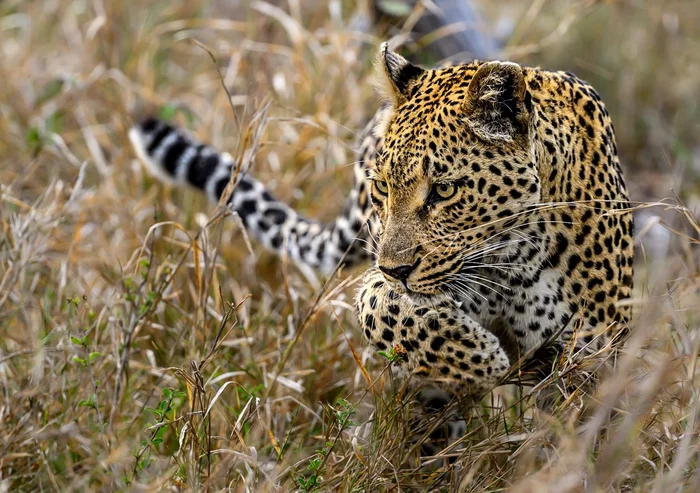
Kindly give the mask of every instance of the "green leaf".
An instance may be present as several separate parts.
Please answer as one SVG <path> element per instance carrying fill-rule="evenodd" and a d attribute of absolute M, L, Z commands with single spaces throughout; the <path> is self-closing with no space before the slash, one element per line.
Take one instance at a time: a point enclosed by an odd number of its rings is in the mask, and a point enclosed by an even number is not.
<path fill-rule="evenodd" d="M 45 126 L 47 131 L 55 134 L 59 134 L 62 130 L 63 126 L 64 113 L 60 110 L 53 113 L 46 119 Z"/>
<path fill-rule="evenodd" d="M 317 470 L 320 466 L 323 460 L 319 457 L 314 457 L 316 458 L 311 459 L 308 466 L 307 465 L 308 470 L 313 471 Z"/>
<path fill-rule="evenodd" d="M 96 398 L 95 394 L 90 394 L 90 396 L 88 400 L 83 400 L 79 401 L 78 405 L 82 407 L 89 407 L 96 408 Z"/>
<path fill-rule="evenodd" d="M 378 351 L 377 353 L 393 363 L 403 358 L 404 355 L 400 352 L 398 352 L 393 348 L 389 348 L 389 350 L 387 351 Z"/>
<path fill-rule="evenodd" d="M 377 5 L 378 9 L 385 14 L 392 16 L 399 17 L 403 17 L 407 16 L 411 13 L 413 9 L 412 5 L 408 1 L 394 0 L 378 0 Z"/>
<path fill-rule="evenodd" d="M 178 108 L 173 105 L 169 104 L 160 108 L 158 115 L 160 119 L 165 120 L 170 120 L 178 113 Z"/>
<path fill-rule="evenodd" d="M 47 101 L 53 98 L 60 93 L 65 84 L 65 80 L 56 78 L 48 82 L 44 89 L 37 98 L 35 102 L 35 106 L 40 106 Z"/>
<path fill-rule="evenodd" d="M 95 359 L 103 355 L 102 354 L 101 352 L 90 352 L 88 358 L 89 363 L 93 363 Z"/>
<path fill-rule="evenodd" d="M 86 360 L 77 356 L 74 356 L 72 359 L 73 361 L 78 363 L 82 365 L 82 366 L 86 366 L 87 364 Z"/>
<path fill-rule="evenodd" d="M 31 127 L 27 132 L 25 138 L 27 146 L 30 152 L 35 157 L 41 150 L 43 142 L 39 129 L 35 127 Z"/>
<path fill-rule="evenodd" d="M 71 336 L 71 342 L 76 345 L 81 346 L 84 344 L 84 340 L 76 337 Z"/>

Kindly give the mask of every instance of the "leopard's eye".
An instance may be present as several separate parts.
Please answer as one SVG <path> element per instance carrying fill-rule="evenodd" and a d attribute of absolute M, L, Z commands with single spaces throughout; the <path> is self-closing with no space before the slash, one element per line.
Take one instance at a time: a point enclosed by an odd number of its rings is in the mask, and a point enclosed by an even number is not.
<path fill-rule="evenodd" d="M 375 180 L 374 182 L 375 186 L 379 192 L 383 195 L 388 195 L 388 185 L 386 181 Z"/>
<path fill-rule="evenodd" d="M 453 184 L 449 183 L 441 183 L 434 186 L 435 193 L 442 199 L 448 199 L 452 197 L 456 192 L 456 188 Z"/>

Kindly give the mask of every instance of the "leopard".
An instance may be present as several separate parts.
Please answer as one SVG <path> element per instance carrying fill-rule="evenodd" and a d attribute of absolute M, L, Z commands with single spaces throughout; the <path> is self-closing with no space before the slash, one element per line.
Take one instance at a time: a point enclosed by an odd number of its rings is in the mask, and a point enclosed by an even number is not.
<path fill-rule="evenodd" d="M 427 68 L 412 63 L 383 43 L 376 58 L 376 85 L 382 102 L 360 136 L 353 172 L 355 180 L 338 216 L 326 224 L 306 217 L 278 199 L 248 172 L 236 173 L 236 184 L 224 204 L 239 217 L 249 233 L 271 251 L 328 275 L 341 266 L 369 265 L 356 294 L 357 319 L 364 338 L 377 351 L 391 354 L 398 373 L 452 394 L 474 395 L 498 385 L 513 367 L 545 347 L 591 352 L 625 333 L 631 316 L 630 299 L 633 282 L 634 224 L 610 115 L 596 89 L 572 73 L 525 66 L 509 61 L 489 60 Z M 212 201 L 219 201 L 235 170 L 232 155 L 214 149 L 167 122 L 151 117 L 139 121 L 128 133 L 136 153 L 155 176 L 204 191 Z"/>

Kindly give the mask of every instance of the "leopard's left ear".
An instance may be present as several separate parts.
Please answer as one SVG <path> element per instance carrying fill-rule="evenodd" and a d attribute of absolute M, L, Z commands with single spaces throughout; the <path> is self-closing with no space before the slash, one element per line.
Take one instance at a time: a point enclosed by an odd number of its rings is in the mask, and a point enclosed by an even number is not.
<path fill-rule="evenodd" d="M 389 51 L 387 41 L 381 45 L 376 62 L 377 68 L 377 86 L 380 94 L 391 101 L 395 107 L 407 101 L 410 97 L 410 89 L 412 85 L 420 76 L 424 71 L 423 69 L 410 63 L 409 61 L 396 53 Z"/>
<path fill-rule="evenodd" d="M 511 141 L 527 137 L 532 108 L 531 97 L 528 91 L 524 73 L 522 67 L 516 63 L 495 61 L 482 64 L 469 83 L 465 105 L 466 118 L 475 133 L 486 140 L 504 140 Z"/>

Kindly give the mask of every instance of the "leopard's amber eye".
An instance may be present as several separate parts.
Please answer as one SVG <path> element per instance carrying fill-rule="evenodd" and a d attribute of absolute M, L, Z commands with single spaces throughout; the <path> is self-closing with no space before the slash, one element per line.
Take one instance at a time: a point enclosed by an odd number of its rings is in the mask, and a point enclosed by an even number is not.
<path fill-rule="evenodd" d="M 382 195 L 388 195 L 388 185 L 386 181 L 375 180 L 374 182 L 377 189 Z"/>
<path fill-rule="evenodd" d="M 437 195 L 442 199 L 448 199 L 454 195 L 456 191 L 456 187 L 452 184 L 448 183 L 442 183 L 441 184 L 437 184 L 434 188 Z"/>

